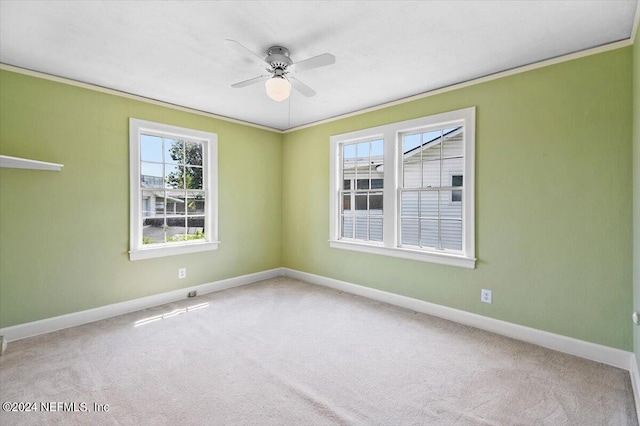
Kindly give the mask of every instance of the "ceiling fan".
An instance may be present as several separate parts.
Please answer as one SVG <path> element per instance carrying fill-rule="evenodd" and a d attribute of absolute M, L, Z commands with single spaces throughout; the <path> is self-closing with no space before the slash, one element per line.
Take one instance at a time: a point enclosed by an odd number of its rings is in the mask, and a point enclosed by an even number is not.
<path fill-rule="evenodd" d="M 242 88 L 265 80 L 266 91 L 267 95 L 272 99 L 279 102 L 288 98 L 292 87 L 305 96 L 310 97 L 314 96 L 316 92 L 296 78 L 290 75 L 290 73 L 308 70 L 324 66 L 330 65 L 335 63 L 335 57 L 328 53 L 326 53 L 316 56 L 294 63 L 290 57 L 290 50 L 281 46 L 273 46 L 268 49 L 266 58 L 262 59 L 238 42 L 227 38 L 225 42 L 231 47 L 262 67 L 267 66 L 265 69 L 269 74 L 263 75 L 236 83 L 230 86 L 234 88 Z"/>

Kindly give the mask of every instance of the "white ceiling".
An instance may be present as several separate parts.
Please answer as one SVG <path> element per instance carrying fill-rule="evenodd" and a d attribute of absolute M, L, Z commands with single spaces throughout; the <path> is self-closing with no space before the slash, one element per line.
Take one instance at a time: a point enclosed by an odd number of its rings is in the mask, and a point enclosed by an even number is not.
<path fill-rule="evenodd" d="M 0 0 L 0 62 L 150 98 L 277 129 L 287 129 L 348 113 L 532 63 L 630 38 L 638 0 L 572 1 L 278 1 L 16 1 Z M 295 62 L 326 52 L 337 57 L 334 65 L 298 73 L 296 77 L 317 91 L 316 97 L 307 98 L 294 91 L 289 101 L 278 103 L 266 97 L 263 83 L 236 90 L 230 84 L 264 74 L 264 70 L 225 44 L 225 38 L 237 40 L 261 57 L 272 44 L 288 47 Z"/>

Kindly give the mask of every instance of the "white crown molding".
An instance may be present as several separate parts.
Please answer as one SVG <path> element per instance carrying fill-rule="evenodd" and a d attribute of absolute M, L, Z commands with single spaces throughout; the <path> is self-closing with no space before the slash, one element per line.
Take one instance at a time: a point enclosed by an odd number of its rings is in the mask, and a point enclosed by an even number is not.
<path fill-rule="evenodd" d="M 192 291 L 196 291 L 200 295 L 222 290 L 272 278 L 282 275 L 281 267 L 269 270 L 231 278 L 194 286 L 136 299 L 82 311 L 36 321 L 7 327 L 0 329 L 0 335 L 4 335 L 5 341 L 10 342 L 96 321 L 149 308 L 187 298 L 187 294 Z"/>
<path fill-rule="evenodd" d="M 283 133 L 288 133 L 328 123 L 363 114 L 398 105 L 456 90 L 498 79 L 545 67 L 605 52 L 622 48 L 629 46 L 633 44 L 632 38 L 565 55 L 522 66 L 455 84 L 419 94 L 367 108 L 340 115 L 300 126 L 284 130 Z M 637 18 L 634 30 L 637 28 Z"/>
<path fill-rule="evenodd" d="M 423 313 L 435 316 L 540 346 L 631 371 L 633 353 L 618 349 L 544 331 L 452 308 L 355 284 L 287 268 L 282 268 L 284 275 L 307 282 L 324 286 Z"/>
<path fill-rule="evenodd" d="M 4 70 L 33 77 L 39 78 L 86 89 L 147 103 L 199 115 L 224 121 L 256 128 L 269 131 L 276 133 L 283 133 L 282 130 L 256 124 L 195 109 L 154 99 L 128 93 L 109 88 L 70 79 L 23 68 L 7 64 L 0 63 L 0 70 Z"/>
<path fill-rule="evenodd" d="M 636 8 L 636 17 L 630 38 L 574 53 L 526 65 L 441 88 L 356 111 L 321 120 L 304 125 L 284 130 L 277 129 L 223 116 L 216 115 L 211 113 L 161 101 L 108 88 L 48 74 L 7 64 L 0 63 L 0 69 L 70 85 L 161 106 L 225 121 L 248 126 L 281 134 L 292 132 L 332 122 L 425 98 L 517 74 L 572 60 L 626 47 L 632 45 L 637 30 L 640 11 L 640 3 Z"/>

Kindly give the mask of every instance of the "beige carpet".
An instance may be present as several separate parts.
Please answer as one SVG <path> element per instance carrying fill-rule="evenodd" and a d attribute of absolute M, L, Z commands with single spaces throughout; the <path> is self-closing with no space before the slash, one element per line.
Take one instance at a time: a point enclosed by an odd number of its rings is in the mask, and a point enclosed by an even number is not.
<path fill-rule="evenodd" d="M 35 408 L 50 407 L 77 411 L 0 412 L 1 425 L 55 424 L 306 425 L 343 424 L 368 425 L 637 425 L 629 376 L 625 371 L 370 300 L 286 278 L 278 278 L 12 343 L 0 360 L 0 401 L 37 403 Z M 108 412 L 94 412 L 94 404 L 108 404 Z M 156 317 L 179 309 L 180 315 Z"/>

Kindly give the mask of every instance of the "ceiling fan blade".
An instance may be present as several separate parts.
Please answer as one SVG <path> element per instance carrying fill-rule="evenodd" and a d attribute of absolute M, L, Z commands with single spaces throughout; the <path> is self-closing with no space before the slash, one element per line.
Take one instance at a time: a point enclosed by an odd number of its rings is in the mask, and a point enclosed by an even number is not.
<path fill-rule="evenodd" d="M 320 67 L 330 65 L 335 63 L 335 57 L 329 53 L 325 53 L 299 62 L 293 64 L 296 71 L 303 71 Z"/>
<path fill-rule="evenodd" d="M 271 77 L 271 75 L 263 75 L 258 77 L 257 77 L 243 81 L 236 83 L 232 84 L 231 87 L 236 88 L 241 88 L 254 84 L 258 83 L 267 79 Z"/>
<path fill-rule="evenodd" d="M 315 91 L 297 79 L 293 77 L 289 76 L 287 76 L 290 82 L 294 89 L 295 89 L 305 96 L 310 97 L 314 96 L 316 93 Z"/>
<path fill-rule="evenodd" d="M 247 58 L 251 60 L 261 66 L 264 66 L 266 63 L 264 59 L 258 56 L 254 53 L 238 42 L 234 40 L 230 39 L 225 39 L 226 44 L 230 47 L 242 54 Z"/>

